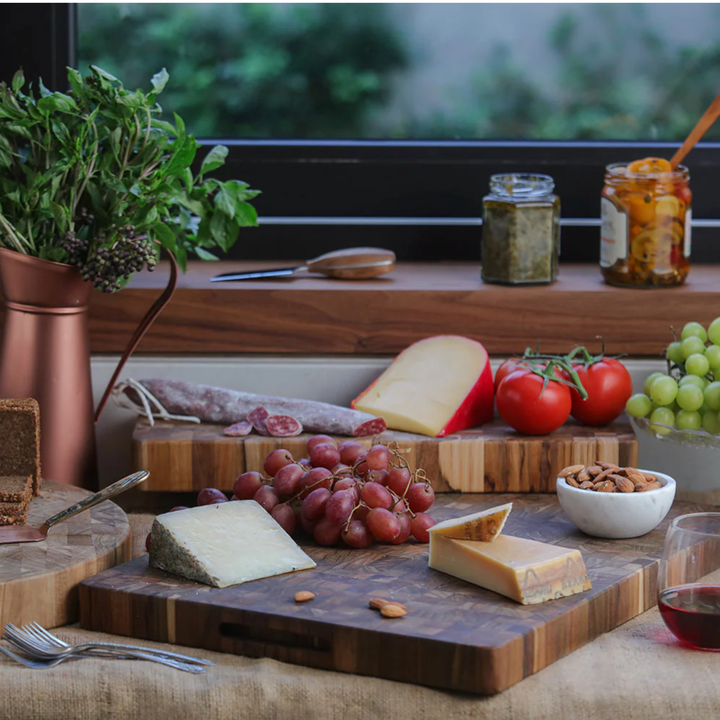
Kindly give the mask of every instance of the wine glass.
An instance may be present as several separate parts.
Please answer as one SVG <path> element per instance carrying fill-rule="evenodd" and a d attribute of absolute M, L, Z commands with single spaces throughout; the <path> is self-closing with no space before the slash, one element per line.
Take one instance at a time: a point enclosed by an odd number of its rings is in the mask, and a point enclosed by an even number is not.
<path fill-rule="evenodd" d="M 712 572 L 720 567 L 720 512 L 705 512 L 680 516 L 674 519 L 667 533 L 658 575 L 658 604 L 663 620 L 670 631 L 682 642 L 697 649 L 720 651 L 720 572 Z"/>

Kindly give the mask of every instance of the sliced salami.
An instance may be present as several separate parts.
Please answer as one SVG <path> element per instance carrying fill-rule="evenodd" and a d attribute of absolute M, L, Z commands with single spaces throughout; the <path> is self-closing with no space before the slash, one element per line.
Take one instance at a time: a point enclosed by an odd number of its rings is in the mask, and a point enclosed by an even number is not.
<path fill-rule="evenodd" d="M 192 417 L 199 421 L 229 425 L 242 420 L 253 422 L 248 415 L 263 408 L 269 415 L 285 415 L 296 419 L 306 431 L 334 435 L 359 436 L 379 434 L 386 429 L 385 421 L 368 413 L 321 402 L 298 399 L 259 395 L 180 381 L 157 379 L 124 382 L 116 387 L 117 396 L 127 398 L 131 407 L 140 414 L 146 414 L 151 407 L 154 416 L 167 418 L 171 413 L 173 418 Z M 144 390 L 147 396 L 144 403 L 139 394 Z"/>
<path fill-rule="evenodd" d="M 248 414 L 246 420 L 251 423 L 254 429 L 261 435 L 269 435 L 266 423 L 267 419 L 271 414 L 263 407 L 257 407 Z"/>
<path fill-rule="evenodd" d="M 276 437 L 291 437 L 299 435 L 302 431 L 303 427 L 301 423 L 293 417 L 285 415 L 270 415 L 266 421 L 266 425 L 269 435 Z"/>
<path fill-rule="evenodd" d="M 245 421 L 241 421 L 223 429 L 224 435 L 231 437 L 240 437 L 249 435 L 253 429 L 253 423 Z"/>

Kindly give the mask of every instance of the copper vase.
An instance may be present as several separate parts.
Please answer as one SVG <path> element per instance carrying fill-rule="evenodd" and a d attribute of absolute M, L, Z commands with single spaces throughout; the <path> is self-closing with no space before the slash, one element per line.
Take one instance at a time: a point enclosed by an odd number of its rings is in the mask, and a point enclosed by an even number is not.
<path fill-rule="evenodd" d="M 40 405 L 42 470 L 44 478 L 90 489 L 97 487 L 97 468 L 94 426 L 125 363 L 155 319 L 172 297 L 177 279 L 177 267 L 172 254 L 170 279 L 167 287 L 142 320 L 132 337 L 95 411 L 93 406 L 88 325 L 88 307 L 93 290 L 92 284 L 84 281 L 76 267 L 28 256 L 11 250 L 0 248 L 0 282 L 4 296 L 5 315 L 0 352 L 0 398 L 34 397 Z"/>

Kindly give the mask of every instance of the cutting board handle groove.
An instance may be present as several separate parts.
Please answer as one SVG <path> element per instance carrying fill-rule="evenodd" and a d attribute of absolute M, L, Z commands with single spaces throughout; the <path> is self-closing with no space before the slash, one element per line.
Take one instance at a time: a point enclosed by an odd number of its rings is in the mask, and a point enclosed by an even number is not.
<path fill-rule="evenodd" d="M 321 652 L 332 653 L 332 643 L 329 639 L 318 637 L 317 635 L 263 627 L 254 624 L 226 623 L 220 623 L 219 630 L 220 635 L 241 642 L 260 643 L 289 648 L 305 648 Z"/>

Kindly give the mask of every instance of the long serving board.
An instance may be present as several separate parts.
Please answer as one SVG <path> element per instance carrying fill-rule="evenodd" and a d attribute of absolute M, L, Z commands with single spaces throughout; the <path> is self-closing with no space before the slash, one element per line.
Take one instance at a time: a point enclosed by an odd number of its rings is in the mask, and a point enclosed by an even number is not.
<path fill-rule="evenodd" d="M 503 533 L 579 549 L 584 557 L 593 590 L 539 605 L 523 606 L 507 598 L 428 568 L 426 544 L 376 545 L 364 550 L 302 545 L 317 563 L 317 568 L 222 589 L 197 584 L 149 567 L 147 555 L 83 581 L 80 589 L 81 625 L 87 629 L 256 657 L 268 657 L 292 663 L 472 693 L 493 694 L 503 690 L 655 605 L 657 572 L 667 524 L 676 516 L 701 507 L 677 502 L 660 528 L 640 538 L 627 540 L 597 540 L 584 535 L 565 517 L 554 495 L 536 494 L 492 496 L 447 494 L 438 497 L 431 513 L 440 521 L 509 501 L 515 503 Z M 403 602 L 409 612 L 403 619 L 385 619 L 368 607 L 369 599 L 376 597 Z M 317 593 L 313 601 L 297 605 L 292 598 L 300 589 Z M 708 571 L 720 565 L 720 558 L 704 555 Z"/>
<path fill-rule="evenodd" d="M 554 492 L 557 473 L 564 467 L 574 464 L 592 464 L 597 458 L 623 466 L 637 466 L 637 440 L 628 422 L 617 422 L 601 429 L 570 423 L 548 436 L 525 436 L 517 433 L 501 421 L 496 420 L 479 428 L 465 431 L 441 439 L 390 430 L 376 436 L 356 439 L 368 446 L 378 442 L 397 441 L 401 447 L 411 450 L 406 456 L 411 467 L 421 467 L 425 469 L 436 491 L 458 491 L 472 493 L 497 492 Z M 283 447 L 289 450 L 297 460 L 306 455 L 307 434 L 291 438 L 276 438 L 254 435 L 241 438 L 226 437 L 218 425 L 159 422 L 152 426 L 145 420 L 138 420 L 133 435 L 133 469 L 148 469 L 151 477 L 139 488 L 148 491 L 197 491 L 205 487 L 216 487 L 229 492 L 237 476 L 248 470 L 262 470 L 264 458 L 272 450 Z"/>

